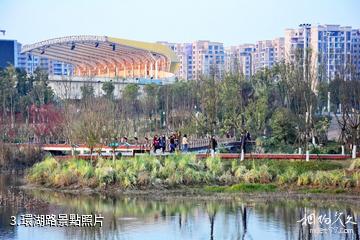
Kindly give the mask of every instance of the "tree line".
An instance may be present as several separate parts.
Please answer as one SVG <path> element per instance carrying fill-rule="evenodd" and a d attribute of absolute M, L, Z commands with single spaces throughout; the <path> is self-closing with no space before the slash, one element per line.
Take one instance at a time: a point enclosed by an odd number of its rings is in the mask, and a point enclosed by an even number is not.
<path fill-rule="evenodd" d="M 142 86 L 135 84 L 127 84 L 122 90 L 119 98 L 114 97 L 114 82 L 106 82 L 102 84 L 103 96 L 96 96 L 93 85 L 86 84 L 81 87 L 81 99 L 59 98 L 49 86 L 47 74 L 38 69 L 31 76 L 22 70 L 10 66 L 0 70 L 0 114 L 1 142 L 30 142 L 47 143 L 51 142 L 86 143 L 91 146 L 101 143 L 107 144 L 124 136 L 141 139 L 155 134 L 179 131 L 193 137 L 204 137 L 209 134 L 239 136 L 249 131 L 253 139 L 257 139 L 265 145 L 273 147 L 288 145 L 306 147 L 308 143 L 327 144 L 327 132 L 332 118 L 336 118 L 341 127 L 341 134 L 338 140 L 343 144 L 360 144 L 360 83 L 359 79 L 337 75 L 329 84 L 325 81 L 315 81 L 318 77 L 311 67 L 310 58 L 289 63 L 282 62 L 269 69 L 265 69 L 256 73 L 249 79 L 238 73 L 228 73 L 221 79 L 217 79 L 214 74 L 192 81 L 178 81 L 170 85 L 160 85 L 150 84 Z M 330 95 L 330 114 L 324 114 L 328 109 L 328 99 Z"/>

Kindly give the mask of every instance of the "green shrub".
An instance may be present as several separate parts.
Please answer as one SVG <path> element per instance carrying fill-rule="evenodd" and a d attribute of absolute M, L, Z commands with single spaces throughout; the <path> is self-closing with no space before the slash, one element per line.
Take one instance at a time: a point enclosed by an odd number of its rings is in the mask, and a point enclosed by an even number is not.
<path fill-rule="evenodd" d="M 264 165 L 268 166 L 270 174 L 273 176 L 278 176 L 284 173 L 287 169 L 292 168 L 296 171 L 298 175 L 308 171 L 327 171 L 331 170 L 342 169 L 343 167 L 341 164 L 328 161 L 310 161 L 308 162 L 304 161 L 278 160 L 255 160 L 251 161 L 244 161 L 242 164 L 246 166 L 247 169 L 251 169 L 254 168 L 253 165 L 258 166 Z"/>
<path fill-rule="evenodd" d="M 283 184 L 292 183 L 296 181 L 298 177 L 298 173 L 297 172 L 293 167 L 290 167 L 282 174 L 278 176 L 278 180 L 279 184 Z"/>
<path fill-rule="evenodd" d="M 248 171 L 246 167 L 242 165 L 238 166 L 235 170 L 234 174 L 235 178 L 239 181 L 243 180 L 245 175 L 247 172 Z"/>
<path fill-rule="evenodd" d="M 221 159 L 219 157 L 215 157 L 215 158 L 210 157 L 206 159 L 206 164 L 207 170 L 211 172 L 214 176 L 218 176 L 222 174 L 223 169 L 223 165 Z"/>
<path fill-rule="evenodd" d="M 336 171 L 318 171 L 315 175 L 314 179 L 314 183 L 315 185 L 324 186 L 331 186 L 335 187 L 339 186 L 344 187 L 349 187 L 353 185 L 353 181 L 348 177 L 346 176 L 344 171 L 338 170 L 334 170 Z"/>
<path fill-rule="evenodd" d="M 298 186 L 309 185 L 312 183 L 314 176 L 313 172 L 312 172 L 308 171 L 310 172 L 305 172 L 300 175 L 299 176 L 297 180 L 297 184 Z"/>
<path fill-rule="evenodd" d="M 226 172 L 219 177 L 220 184 L 221 183 L 227 185 L 229 185 L 233 183 L 234 183 L 234 178 L 231 173 L 232 172 L 228 171 Z"/>
<path fill-rule="evenodd" d="M 343 180 L 344 182 L 345 175 L 343 171 L 331 171 L 326 174 L 330 175 L 328 176 L 330 180 L 332 186 L 342 186 Z"/>
<path fill-rule="evenodd" d="M 355 172 L 354 174 L 353 172 L 352 178 L 355 186 L 359 188 L 360 186 L 360 172 Z"/>
<path fill-rule="evenodd" d="M 77 177 L 75 172 L 67 168 L 63 168 L 62 170 L 57 173 L 54 173 L 54 178 L 50 182 L 49 184 L 56 187 L 64 187 L 69 186 L 73 184 L 78 182 L 78 177 Z"/>
<path fill-rule="evenodd" d="M 99 180 L 100 184 L 106 184 L 104 185 L 110 184 L 115 182 L 116 176 L 115 171 L 112 167 L 108 167 L 104 166 L 106 167 L 100 167 L 96 168 L 95 173 L 96 178 Z"/>
<path fill-rule="evenodd" d="M 355 180 L 351 177 L 348 177 L 346 176 L 342 178 L 340 185 L 343 188 L 350 188 L 355 186 L 356 184 Z"/>
<path fill-rule="evenodd" d="M 147 171 L 143 171 L 139 173 L 137 177 L 137 185 L 140 186 L 148 186 L 152 181 L 151 176 Z"/>
<path fill-rule="evenodd" d="M 49 183 L 50 175 L 59 167 L 59 163 L 52 157 L 47 157 L 46 159 L 41 162 L 35 164 L 29 171 L 27 175 L 27 178 L 30 182 L 35 183 L 42 184 Z"/>
<path fill-rule="evenodd" d="M 181 173 L 175 172 L 175 173 L 170 175 L 170 176 L 166 178 L 165 183 L 170 186 L 172 187 L 180 184 L 183 183 L 183 175 Z"/>
<path fill-rule="evenodd" d="M 325 186 L 330 186 L 332 183 L 332 181 L 328 173 L 324 171 L 317 171 L 314 177 L 313 183 L 316 185 L 324 187 Z"/>
<path fill-rule="evenodd" d="M 254 168 L 245 173 L 244 178 L 245 182 L 250 183 L 268 183 L 272 180 L 272 176 L 269 171 L 269 169 L 267 165 L 263 165 L 257 168 Z"/>
<path fill-rule="evenodd" d="M 287 161 L 265 160 L 241 161 L 235 160 L 231 162 L 223 163 L 220 158 L 208 158 L 204 160 L 199 160 L 193 155 L 183 155 L 175 154 L 165 158 L 159 159 L 154 156 L 138 156 L 132 159 L 126 158 L 113 162 L 114 161 L 98 158 L 95 168 L 89 161 L 76 159 L 58 162 L 53 158 L 48 158 L 32 167 L 27 174 L 27 179 L 31 182 L 48 186 L 62 187 L 76 184 L 80 186 L 101 187 L 111 184 L 117 184 L 120 188 L 125 189 L 135 187 L 147 187 L 159 185 L 164 185 L 170 187 L 176 186 L 182 184 L 188 185 L 205 184 L 213 184 L 230 185 L 236 183 L 242 182 L 250 184 L 269 183 L 276 179 L 278 184 L 296 183 L 300 186 L 313 184 L 318 186 L 325 187 L 329 186 L 347 188 L 355 186 L 359 186 L 359 179 L 360 173 L 354 172 L 348 176 L 344 170 L 340 170 L 343 165 L 325 161 L 313 161 L 309 162 L 301 161 Z M 358 159 L 352 163 L 353 172 L 358 169 Z"/>
<path fill-rule="evenodd" d="M 94 170 L 94 168 L 91 163 L 85 160 L 79 159 L 81 160 L 75 159 L 73 159 L 62 165 L 67 165 L 68 169 L 72 171 L 78 176 L 81 178 L 88 179 L 94 176 L 95 175 Z"/>
<path fill-rule="evenodd" d="M 359 169 L 360 171 L 360 158 L 356 158 L 358 159 L 354 159 L 351 164 L 349 168 L 349 170 L 357 170 Z"/>

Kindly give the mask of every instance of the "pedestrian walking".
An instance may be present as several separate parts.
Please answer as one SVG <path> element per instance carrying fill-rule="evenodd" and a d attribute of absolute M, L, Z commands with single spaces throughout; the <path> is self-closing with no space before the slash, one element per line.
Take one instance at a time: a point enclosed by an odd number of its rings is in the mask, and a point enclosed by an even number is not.
<path fill-rule="evenodd" d="M 182 139 L 182 144 L 181 142 L 182 146 L 182 151 L 184 152 L 188 152 L 188 146 L 189 142 L 188 144 L 188 139 L 186 134 L 185 133 Z"/>
<path fill-rule="evenodd" d="M 175 144 L 175 138 L 174 134 L 170 136 L 170 141 L 169 139 L 170 143 L 170 151 L 168 152 L 172 153 L 175 152 L 176 145 Z"/>
<path fill-rule="evenodd" d="M 153 139 L 153 150 L 155 154 L 156 152 L 157 151 L 155 150 L 160 149 L 160 145 L 158 136 L 156 134 Z"/>
<path fill-rule="evenodd" d="M 166 138 L 164 134 L 163 134 L 160 139 L 160 146 L 162 150 L 163 155 L 164 154 L 166 149 Z"/>
<path fill-rule="evenodd" d="M 218 144 L 216 140 L 214 135 L 213 135 L 210 140 L 210 146 L 211 156 L 214 157 L 215 157 L 216 147 L 217 149 Z"/>

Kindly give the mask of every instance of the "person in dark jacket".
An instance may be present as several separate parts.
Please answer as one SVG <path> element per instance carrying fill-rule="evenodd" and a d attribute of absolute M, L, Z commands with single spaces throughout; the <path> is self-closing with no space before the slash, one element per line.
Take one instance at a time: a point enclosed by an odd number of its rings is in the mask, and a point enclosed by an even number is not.
<path fill-rule="evenodd" d="M 160 138 L 160 146 L 162 150 L 163 155 L 165 153 L 166 145 L 166 139 L 165 135 L 162 135 Z"/>
<path fill-rule="evenodd" d="M 155 154 L 156 152 L 157 151 L 155 150 L 160 149 L 160 145 L 158 136 L 156 134 L 153 139 L 153 150 Z"/>
<path fill-rule="evenodd" d="M 175 138 L 174 134 L 170 136 L 170 153 L 176 152 L 175 151 L 176 146 L 175 142 Z"/>
<path fill-rule="evenodd" d="M 210 147 L 211 155 L 214 156 L 216 151 L 216 149 L 218 145 L 218 144 L 216 140 L 214 135 L 213 135 L 210 140 Z"/>

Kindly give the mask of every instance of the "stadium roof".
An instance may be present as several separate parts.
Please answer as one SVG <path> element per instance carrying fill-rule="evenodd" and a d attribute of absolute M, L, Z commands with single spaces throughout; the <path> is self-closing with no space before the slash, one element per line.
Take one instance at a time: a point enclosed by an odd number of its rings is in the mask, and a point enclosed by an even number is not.
<path fill-rule="evenodd" d="M 114 69 L 123 67 L 125 72 L 130 68 L 135 69 L 138 67 L 140 72 L 140 67 L 147 70 L 155 68 L 155 64 L 159 64 L 159 71 L 173 73 L 177 70 L 179 63 L 176 55 L 168 46 L 160 44 L 129 40 L 104 36 L 81 35 L 79 36 L 71 36 L 51 39 L 28 45 L 24 45 L 21 52 L 44 57 L 71 64 L 80 69 L 101 69 L 110 68 Z"/>

